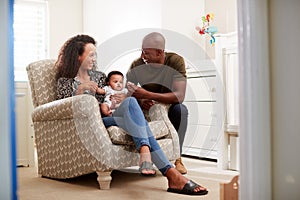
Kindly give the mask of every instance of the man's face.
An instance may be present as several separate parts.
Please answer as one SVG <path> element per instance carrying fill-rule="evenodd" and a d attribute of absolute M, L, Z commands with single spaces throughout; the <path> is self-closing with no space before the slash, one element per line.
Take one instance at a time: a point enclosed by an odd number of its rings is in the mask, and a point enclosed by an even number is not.
<path fill-rule="evenodd" d="M 151 48 L 143 48 L 142 50 L 141 57 L 145 63 L 145 64 L 152 63 L 159 63 L 160 61 L 160 55 L 159 51 L 162 51 L 157 49 Z"/>

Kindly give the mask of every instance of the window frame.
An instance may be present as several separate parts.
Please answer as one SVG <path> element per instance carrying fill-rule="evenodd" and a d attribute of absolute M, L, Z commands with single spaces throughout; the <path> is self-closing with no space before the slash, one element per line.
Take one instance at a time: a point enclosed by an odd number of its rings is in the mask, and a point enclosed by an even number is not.
<path fill-rule="evenodd" d="M 14 5 L 14 21 L 13 25 L 14 31 L 14 65 L 15 77 L 22 79 L 27 79 L 26 70 L 26 66 L 32 62 L 42 59 L 49 58 L 49 19 L 48 0 L 15 0 Z M 44 12 L 42 15 L 44 19 L 44 23 L 40 23 L 38 19 L 33 22 L 37 22 L 37 25 L 35 25 L 35 28 L 41 25 L 41 32 L 37 34 L 36 30 L 32 30 L 32 34 L 30 32 L 30 28 L 28 29 L 19 30 L 22 29 L 21 25 L 19 26 L 20 23 L 25 23 L 24 19 L 17 21 L 21 18 L 17 18 L 15 12 L 22 9 L 22 6 L 26 7 L 31 6 L 36 6 L 36 8 L 32 8 L 32 10 L 36 9 L 38 11 Z M 20 51 L 21 52 L 27 51 L 27 45 L 32 41 L 37 40 L 33 45 L 38 44 L 38 40 L 42 37 L 42 50 L 37 47 L 32 46 L 31 50 L 32 49 L 38 50 L 38 52 L 43 52 L 45 53 L 40 53 L 36 56 L 30 56 L 30 58 L 20 58 L 27 55 L 21 55 Z M 27 35 L 37 35 L 42 34 L 42 36 L 32 40 L 32 39 L 24 40 L 20 34 L 23 30 L 29 32 Z M 20 8 L 16 8 L 16 6 L 19 7 Z M 22 59 L 22 61 L 17 60 Z M 30 17 L 27 18 L 30 19 Z"/>

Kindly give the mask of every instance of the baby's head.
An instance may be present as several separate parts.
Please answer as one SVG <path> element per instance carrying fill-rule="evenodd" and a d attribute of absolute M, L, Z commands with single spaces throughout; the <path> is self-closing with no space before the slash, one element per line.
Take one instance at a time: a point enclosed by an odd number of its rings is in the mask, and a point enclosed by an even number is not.
<path fill-rule="evenodd" d="M 107 84 L 112 87 L 112 89 L 119 91 L 123 89 L 124 86 L 123 81 L 124 77 L 122 73 L 119 71 L 111 71 L 108 75 L 106 79 Z"/>

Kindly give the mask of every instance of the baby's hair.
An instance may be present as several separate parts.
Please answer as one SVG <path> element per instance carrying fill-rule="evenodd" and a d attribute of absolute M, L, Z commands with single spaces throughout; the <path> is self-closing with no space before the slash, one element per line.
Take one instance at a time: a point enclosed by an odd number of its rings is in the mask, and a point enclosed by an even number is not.
<path fill-rule="evenodd" d="M 122 72 L 118 71 L 112 71 L 110 72 L 109 72 L 107 76 L 106 81 L 108 83 L 112 75 L 121 75 L 124 79 L 124 76 Z"/>

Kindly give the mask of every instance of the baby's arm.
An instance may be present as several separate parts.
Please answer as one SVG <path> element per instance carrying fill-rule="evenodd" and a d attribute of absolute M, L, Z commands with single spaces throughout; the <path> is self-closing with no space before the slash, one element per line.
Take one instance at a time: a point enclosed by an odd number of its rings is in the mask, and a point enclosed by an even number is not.
<path fill-rule="evenodd" d="M 97 88 L 96 93 L 99 94 L 105 94 L 106 93 L 105 89 L 101 88 Z"/>
<path fill-rule="evenodd" d="M 102 103 L 100 106 L 101 111 L 104 116 L 111 116 L 112 115 L 112 111 L 107 103 Z"/>

